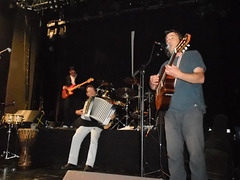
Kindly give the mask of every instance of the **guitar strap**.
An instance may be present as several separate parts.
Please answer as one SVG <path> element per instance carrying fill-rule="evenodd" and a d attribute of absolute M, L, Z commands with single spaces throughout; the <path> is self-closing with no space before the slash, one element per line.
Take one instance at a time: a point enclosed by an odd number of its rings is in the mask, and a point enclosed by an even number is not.
<path fill-rule="evenodd" d="M 182 58 L 183 53 L 178 53 L 178 58 L 177 65 L 176 65 L 179 69 L 180 62 Z M 177 79 L 178 78 L 175 78 L 174 87 L 175 87 Z"/>

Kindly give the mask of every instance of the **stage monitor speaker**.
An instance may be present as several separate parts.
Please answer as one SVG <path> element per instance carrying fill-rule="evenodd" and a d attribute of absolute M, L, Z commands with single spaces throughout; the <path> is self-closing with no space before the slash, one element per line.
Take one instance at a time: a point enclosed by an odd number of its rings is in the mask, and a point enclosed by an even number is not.
<path fill-rule="evenodd" d="M 14 114 L 23 116 L 23 122 L 28 122 L 26 123 L 33 122 L 37 122 L 37 118 L 40 116 L 41 112 L 42 111 L 36 110 L 19 110 Z"/>
<path fill-rule="evenodd" d="M 205 152 L 206 163 L 206 167 L 209 178 L 214 179 L 223 178 L 227 176 L 228 157 L 228 153 L 219 150 L 211 149 L 207 149 Z"/>
<path fill-rule="evenodd" d="M 78 179 L 85 180 L 157 180 L 154 178 L 139 177 L 133 176 L 118 175 L 112 174 L 99 173 L 93 172 L 76 171 L 68 170 L 63 179 L 64 180 L 80 180 Z"/>

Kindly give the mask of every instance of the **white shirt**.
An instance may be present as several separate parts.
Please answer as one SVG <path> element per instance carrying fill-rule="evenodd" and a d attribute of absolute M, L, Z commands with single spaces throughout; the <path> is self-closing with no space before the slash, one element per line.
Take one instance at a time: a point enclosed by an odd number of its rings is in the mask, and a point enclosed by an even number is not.
<path fill-rule="evenodd" d="M 71 81 L 72 84 L 76 85 L 75 80 L 77 76 L 77 75 L 76 73 L 75 77 L 74 77 L 70 75 Z"/>

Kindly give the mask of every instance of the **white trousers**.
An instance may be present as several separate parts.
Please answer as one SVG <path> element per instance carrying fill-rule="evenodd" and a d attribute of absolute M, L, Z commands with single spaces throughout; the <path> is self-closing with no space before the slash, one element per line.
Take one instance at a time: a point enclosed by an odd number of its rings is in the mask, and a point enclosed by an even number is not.
<path fill-rule="evenodd" d="M 78 163 L 78 158 L 81 145 L 84 139 L 87 135 L 87 134 L 91 132 L 90 144 L 87 158 L 86 165 L 93 167 L 95 162 L 98 145 L 98 140 L 102 131 L 102 129 L 98 127 L 92 127 L 80 126 L 76 131 L 72 139 L 70 151 L 68 161 L 68 163 L 75 165 L 79 164 Z"/>

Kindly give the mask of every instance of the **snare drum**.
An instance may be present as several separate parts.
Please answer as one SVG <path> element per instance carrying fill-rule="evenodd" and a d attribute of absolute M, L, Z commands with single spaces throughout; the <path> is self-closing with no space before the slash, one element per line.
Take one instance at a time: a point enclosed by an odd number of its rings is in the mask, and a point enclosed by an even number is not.
<path fill-rule="evenodd" d="M 22 115 L 15 114 L 14 117 L 14 123 L 17 124 L 21 124 L 24 119 L 24 116 Z"/>
<path fill-rule="evenodd" d="M 3 123 L 12 124 L 14 123 L 14 116 L 15 118 L 14 114 L 9 113 L 5 113 L 3 120 Z"/>
<path fill-rule="evenodd" d="M 24 118 L 24 116 L 22 115 L 7 113 L 6 112 L 3 119 L 3 123 L 8 124 L 18 124 L 22 123 L 22 122 Z"/>

